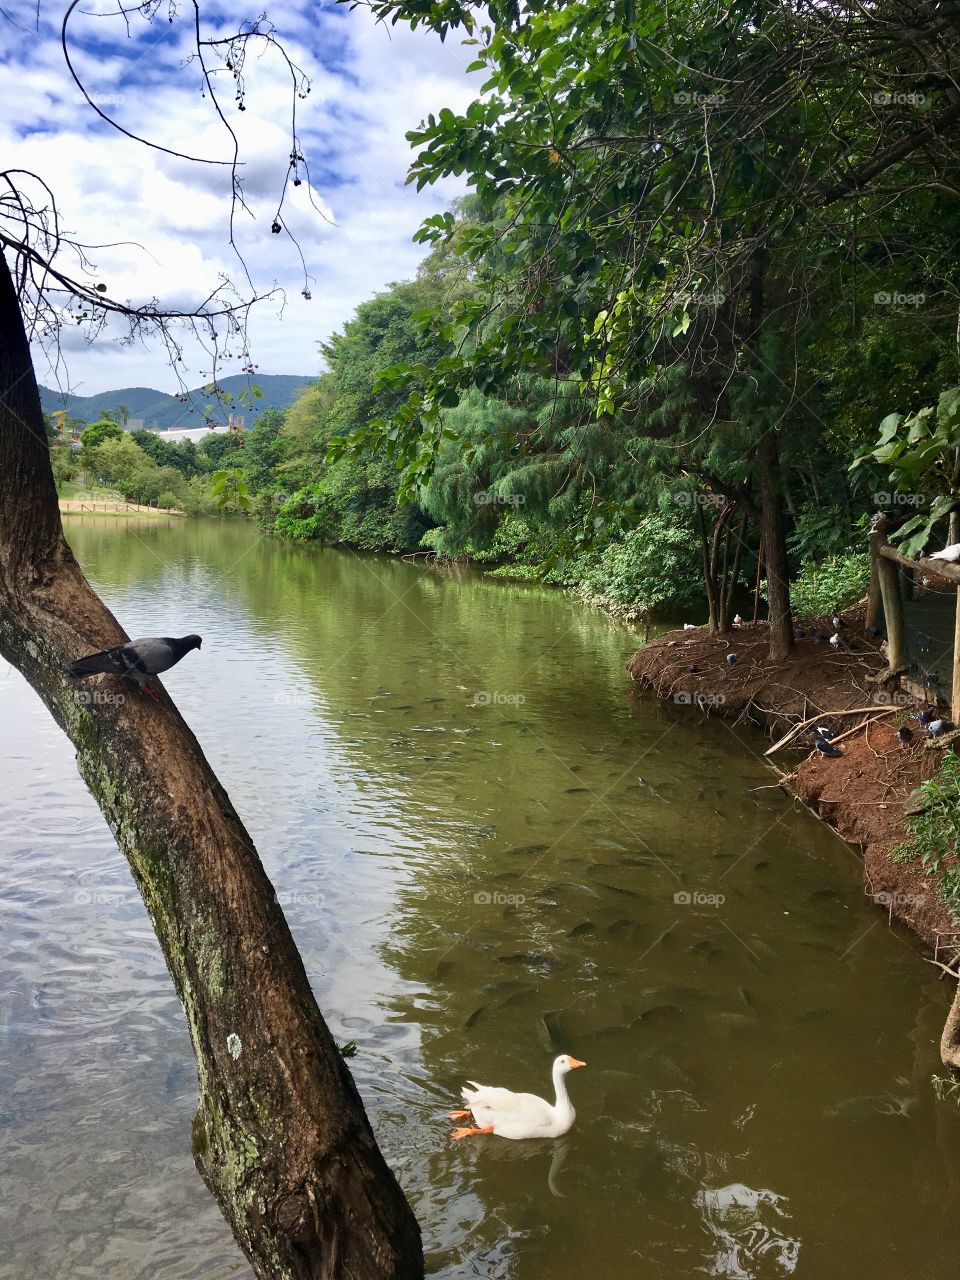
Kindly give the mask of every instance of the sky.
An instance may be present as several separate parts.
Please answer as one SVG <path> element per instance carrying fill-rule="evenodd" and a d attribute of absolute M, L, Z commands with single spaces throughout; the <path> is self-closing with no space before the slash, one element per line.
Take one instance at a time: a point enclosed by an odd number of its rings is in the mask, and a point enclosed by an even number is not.
<path fill-rule="evenodd" d="M 286 301 L 258 304 L 250 321 L 251 358 L 260 373 L 316 374 L 322 367 L 317 345 L 348 320 L 357 305 L 391 282 L 412 277 L 425 250 L 410 239 L 421 221 L 464 192 L 458 179 L 417 192 L 404 181 L 413 153 L 404 133 L 444 106 L 462 110 L 478 94 L 481 79 L 463 70 L 476 54 L 453 37 L 442 44 L 431 32 L 376 24 L 368 12 L 323 0 L 257 0 L 248 13 L 254 21 L 264 9 L 287 53 L 306 73 L 312 88 L 303 101 L 292 98 L 290 72 L 275 48 L 247 53 L 245 111 L 239 111 L 229 71 L 215 76 L 219 105 L 239 138 L 244 196 L 251 212 L 236 213 L 236 239 L 258 292 L 280 285 Z M 66 2 L 3 0 L 0 4 L 0 154 L 5 168 L 29 169 L 53 189 L 63 228 L 89 246 L 92 275 L 115 298 L 190 307 L 216 289 L 223 275 L 243 284 L 243 269 L 229 242 L 230 166 L 204 164 L 162 153 L 123 136 L 87 106 L 70 75 L 59 40 Z M 87 0 L 74 10 L 67 27 L 70 58 L 92 99 L 130 132 L 190 156 L 228 162 L 233 146 L 192 62 L 192 16 L 184 9 L 170 24 L 166 0 L 150 22 L 134 12 L 127 25 L 114 2 Z M 161 344 L 119 343 L 117 327 L 90 344 L 79 327 L 65 334 L 60 385 L 81 395 L 137 385 L 175 392 L 176 382 Z M 300 146 L 311 171 L 313 205 L 307 184 L 287 189 L 283 219 L 295 233 L 306 260 L 308 299 L 300 256 L 288 237 L 270 232 L 289 162 L 291 105 L 296 102 Z M 244 9 L 204 3 L 205 35 L 213 38 L 235 32 Z M 187 387 L 205 382 L 210 366 L 200 347 L 188 345 L 180 374 Z M 47 353 L 34 347 L 38 381 L 57 386 Z M 223 374 L 240 372 L 240 360 L 224 365 Z"/>

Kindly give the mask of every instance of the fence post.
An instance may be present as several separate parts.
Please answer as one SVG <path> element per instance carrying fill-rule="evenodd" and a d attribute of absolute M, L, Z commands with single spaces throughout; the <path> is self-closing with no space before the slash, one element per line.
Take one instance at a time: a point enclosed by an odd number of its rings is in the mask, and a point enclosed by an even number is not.
<path fill-rule="evenodd" d="M 883 606 L 887 637 L 887 651 L 888 665 L 891 672 L 899 670 L 906 666 L 904 639 L 904 616 L 898 565 L 881 554 L 875 553 L 875 560 Z"/>
<path fill-rule="evenodd" d="M 881 599 L 880 582 L 877 565 L 878 557 L 875 545 L 872 549 L 871 562 L 871 571 L 868 591 L 865 624 L 866 629 L 878 629 L 881 610 Z"/>

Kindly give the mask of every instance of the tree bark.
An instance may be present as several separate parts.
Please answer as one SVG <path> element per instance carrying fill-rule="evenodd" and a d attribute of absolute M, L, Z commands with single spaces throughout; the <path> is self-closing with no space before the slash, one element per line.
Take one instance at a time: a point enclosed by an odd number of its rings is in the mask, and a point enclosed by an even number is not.
<path fill-rule="evenodd" d="M 153 923 L 186 1017 L 197 1062 L 200 1100 L 192 1131 L 194 1160 L 257 1275 L 268 1280 L 416 1280 L 424 1274 L 420 1236 L 415 1218 L 378 1148 L 354 1082 L 318 1010 L 298 952 L 255 848 L 192 733 L 164 691 L 158 705 L 108 675 L 96 687 L 124 698 L 113 702 L 81 702 L 63 667 L 83 654 L 125 641 L 123 630 L 83 577 L 63 537 L 36 382 L 11 276 L 0 253 L 0 598 L 0 653 L 23 673 L 76 747 L 78 767 L 126 857 Z"/>
<path fill-rule="evenodd" d="M 761 528 L 765 550 L 766 572 L 768 595 L 769 641 L 769 656 L 773 661 L 788 658 L 793 648 L 793 625 L 790 598 L 788 560 L 782 502 L 779 484 L 780 475 L 779 454 L 776 435 L 773 429 L 766 429 L 761 434 L 758 446 L 758 458 L 761 487 Z"/>

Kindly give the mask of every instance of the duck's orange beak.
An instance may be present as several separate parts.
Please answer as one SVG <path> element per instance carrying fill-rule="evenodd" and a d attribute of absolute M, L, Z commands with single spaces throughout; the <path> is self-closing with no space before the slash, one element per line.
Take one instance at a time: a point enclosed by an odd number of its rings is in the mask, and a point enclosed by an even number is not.
<path fill-rule="evenodd" d="M 583 1067 L 587 1065 L 585 1062 L 578 1060 L 568 1055 L 569 1062 L 571 1069 Z"/>

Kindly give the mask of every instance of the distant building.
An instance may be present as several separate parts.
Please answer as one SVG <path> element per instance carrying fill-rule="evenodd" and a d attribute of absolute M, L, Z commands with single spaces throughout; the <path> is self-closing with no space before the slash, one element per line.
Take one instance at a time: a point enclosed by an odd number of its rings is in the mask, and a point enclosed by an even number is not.
<path fill-rule="evenodd" d="M 136 418 L 130 417 L 123 425 L 124 431 L 130 432 L 145 429 L 145 422 L 143 418 Z"/>
<path fill-rule="evenodd" d="M 237 432 L 245 430 L 245 416 L 232 413 L 227 415 L 227 424 L 214 424 L 184 428 L 176 427 L 165 430 L 152 429 L 165 440 L 175 444 L 188 440 L 198 443 L 212 434 L 222 435 L 231 432 Z"/>

